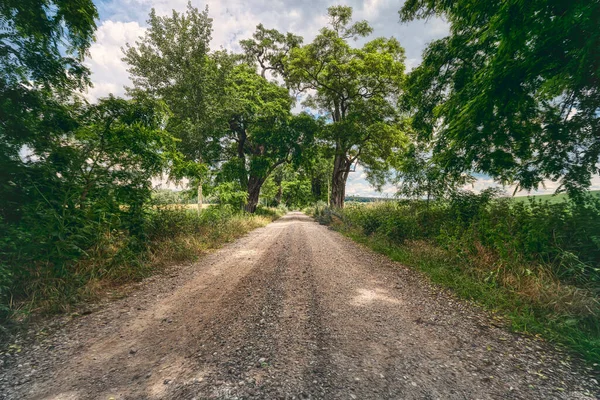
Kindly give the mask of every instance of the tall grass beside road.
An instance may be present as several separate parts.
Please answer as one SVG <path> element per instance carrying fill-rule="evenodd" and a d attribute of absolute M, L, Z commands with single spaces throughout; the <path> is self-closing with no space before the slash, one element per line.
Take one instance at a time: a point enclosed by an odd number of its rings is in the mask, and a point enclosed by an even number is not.
<path fill-rule="evenodd" d="M 38 253 L 24 254 L 16 244 L 13 248 L 4 248 L 4 259 L 0 267 L 0 284 L 3 297 L 2 308 L 2 319 L 6 325 L 12 320 L 26 318 L 30 313 L 67 311 L 79 302 L 96 298 L 124 284 L 136 281 L 156 273 L 173 264 L 194 260 L 206 251 L 216 248 L 276 219 L 282 214 L 280 210 L 261 208 L 254 214 L 247 214 L 227 206 L 213 206 L 199 212 L 187 208 L 167 205 L 146 208 L 143 220 L 138 221 L 135 234 L 117 220 L 102 225 L 94 224 L 93 229 L 81 229 L 75 237 L 54 238 L 51 234 L 41 235 L 41 230 L 38 240 L 61 240 L 60 246 L 81 246 L 57 267 L 53 252 L 44 253 L 44 242 L 40 243 Z"/>

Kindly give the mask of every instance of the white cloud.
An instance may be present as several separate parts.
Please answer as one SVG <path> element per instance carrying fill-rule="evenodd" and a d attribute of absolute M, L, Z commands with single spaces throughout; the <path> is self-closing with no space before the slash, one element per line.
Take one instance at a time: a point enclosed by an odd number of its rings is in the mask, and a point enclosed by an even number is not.
<path fill-rule="evenodd" d="M 239 40 L 250 37 L 259 23 L 263 23 L 267 28 L 274 28 L 285 32 L 289 31 L 302 36 L 307 43 L 317 34 L 319 29 L 327 24 L 326 8 L 339 2 L 326 0 L 312 0 L 299 3 L 291 0 L 277 0 L 266 3 L 259 0 L 211 0 L 207 1 L 193 0 L 192 5 L 200 9 L 208 6 L 210 16 L 213 20 L 213 39 L 211 45 L 213 49 L 239 50 Z M 123 87 L 130 84 L 126 65 L 120 60 L 123 56 L 121 49 L 127 43 L 133 43 L 143 34 L 150 9 L 154 7 L 158 15 L 168 15 L 174 9 L 179 12 L 184 12 L 187 6 L 188 0 L 114 0 L 99 3 L 101 22 L 96 34 L 97 40 L 90 50 L 90 58 L 86 61 L 93 73 L 92 78 L 94 85 L 86 94 L 91 101 L 109 94 L 123 95 L 124 91 Z M 426 22 L 418 21 L 400 25 L 397 12 L 403 4 L 389 0 L 370 0 L 364 1 L 350 0 L 346 3 L 354 7 L 356 20 L 367 19 L 375 29 L 372 37 L 385 36 L 396 36 L 406 49 L 408 69 L 414 68 L 420 62 L 422 50 L 429 41 L 447 35 L 449 24 L 435 17 Z"/>
<path fill-rule="evenodd" d="M 93 87 L 87 90 L 86 95 L 91 102 L 112 93 L 121 97 L 124 93 L 124 86 L 130 85 L 129 75 L 126 64 L 121 59 L 123 56 L 121 49 L 127 43 L 133 43 L 137 40 L 139 36 L 143 35 L 145 30 L 138 22 L 122 22 L 109 20 L 102 22 L 96 33 L 96 42 L 90 47 L 90 56 L 86 61 L 86 65 L 92 70 L 92 77 Z"/>

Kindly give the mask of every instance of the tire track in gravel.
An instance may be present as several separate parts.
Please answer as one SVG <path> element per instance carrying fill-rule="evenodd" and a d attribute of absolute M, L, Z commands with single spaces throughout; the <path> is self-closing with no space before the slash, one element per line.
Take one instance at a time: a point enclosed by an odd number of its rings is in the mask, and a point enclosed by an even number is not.
<path fill-rule="evenodd" d="M 0 400 L 9 399 L 224 399 L 600 399 L 598 385 L 589 369 L 548 344 L 512 333 L 492 324 L 489 314 L 428 283 L 423 276 L 368 250 L 318 224 L 301 213 L 291 213 L 281 219 L 168 276 L 152 278 L 130 297 L 111 303 L 102 310 L 69 322 L 49 337 L 30 344 L 0 367 Z"/>

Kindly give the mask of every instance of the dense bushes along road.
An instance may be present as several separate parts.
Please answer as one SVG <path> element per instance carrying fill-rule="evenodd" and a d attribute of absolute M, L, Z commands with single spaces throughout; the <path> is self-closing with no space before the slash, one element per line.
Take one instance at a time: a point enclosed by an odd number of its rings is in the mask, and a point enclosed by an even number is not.
<path fill-rule="evenodd" d="M 138 280 L 174 263 L 192 260 L 207 250 L 221 246 L 225 243 L 277 218 L 281 213 L 274 209 L 259 208 L 253 215 L 241 212 L 228 205 L 210 207 L 200 212 L 168 205 L 164 206 L 146 207 L 134 236 L 124 223 L 128 219 L 113 219 L 102 224 L 75 226 L 71 228 L 75 233 L 63 237 L 61 241 L 42 229 L 29 231 L 26 239 L 34 238 L 38 246 L 26 248 L 30 251 L 18 251 L 25 245 L 14 238 L 14 252 L 7 247 L 2 248 L 5 259 L 0 266 L 0 286 L 2 297 L 0 321 L 14 317 L 21 318 L 33 311 L 66 311 L 76 302 L 94 297 L 114 286 Z M 58 265 L 54 254 L 62 248 L 72 249 L 71 253 L 62 253 L 64 257 Z M 10 242 L 10 238 L 5 238 L 5 244 Z"/>
<path fill-rule="evenodd" d="M 327 223 L 352 237 L 397 260 L 426 272 L 434 281 L 450 287 L 463 297 L 469 298 L 509 315 L 514 329 L 535 333 L 568 345 L 595 362 L 600 361 L 600 200 L 591 198 L 583 203 L 568 201 L 553 204 L 537 201 L 525 203 L 495 198 L 493 192 L 488 191 L 479 195 L 460 193 L 453 196 L 447 201 L 432 202 L 418 201 L 385 202 L 366 205 L 353 204 L 340 211 L 317 206 L 314 213 L 323 223 Z"/>

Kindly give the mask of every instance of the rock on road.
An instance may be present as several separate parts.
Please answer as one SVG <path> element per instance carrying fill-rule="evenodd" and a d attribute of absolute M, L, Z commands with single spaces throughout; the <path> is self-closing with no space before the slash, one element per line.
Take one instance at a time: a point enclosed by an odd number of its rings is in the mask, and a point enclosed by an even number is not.
<path fill-rule="evenodd" d="M 423 276 L 366 249 L 300 213 L 290 213 L 278 221 L 261 228 L 190 265 L 170 270 L 171 275 L 153 277 L 128 297 L 111 303 L 101 310 L 72 320 L 50 335 L 24 347 L 22 352 L 0 366 L 0 399 L 396 399 L 595 399 L 600 391 L 588 368 L 548 345 L 507 331 L 481 310 L 432 285 Z"/>

